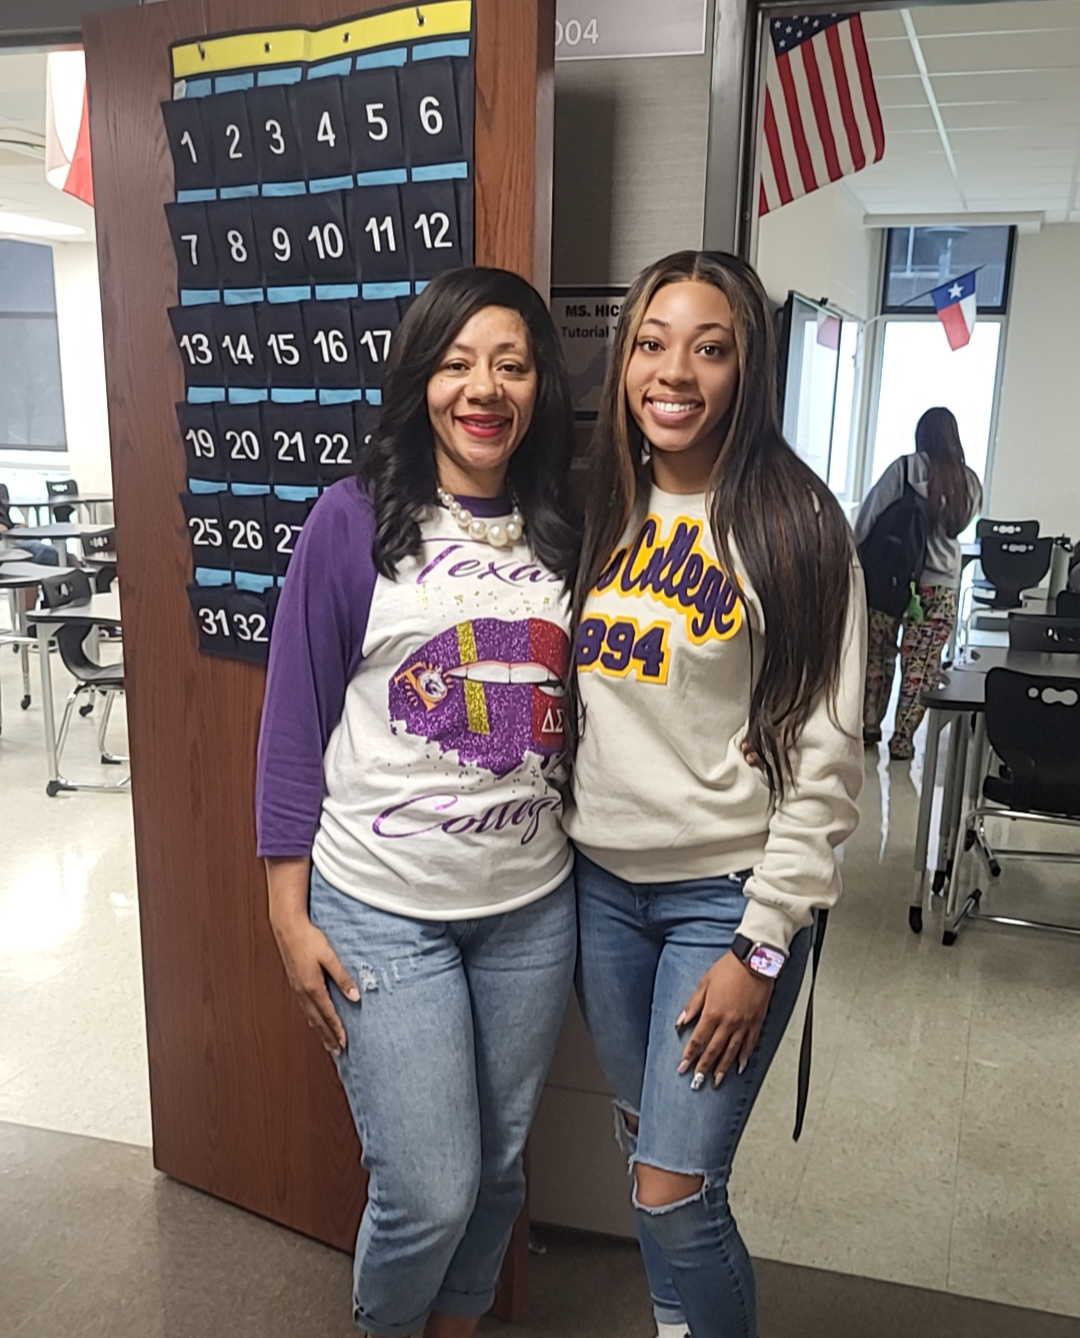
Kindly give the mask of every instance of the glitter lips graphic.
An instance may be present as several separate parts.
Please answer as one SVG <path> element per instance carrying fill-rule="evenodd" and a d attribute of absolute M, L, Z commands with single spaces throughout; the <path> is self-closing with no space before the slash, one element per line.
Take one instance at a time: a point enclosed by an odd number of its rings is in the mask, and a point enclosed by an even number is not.
<path fill-rule="evenodd" d="M 516 769 L 530 752 L 546 758 L 560 753 L 564 745 L 564 678 L 569 660 L 569 638 L 558 625 L 539 619 L 510 622 L 494 619 L 476 619 L 450 628 L 425 644 L 401 666 L 389 683 L 390 720 L 404 723 L 407 732 L 435 742 L 443 752 L 456 751 L 462 764 L 474 763 L 501 777 Z"/>

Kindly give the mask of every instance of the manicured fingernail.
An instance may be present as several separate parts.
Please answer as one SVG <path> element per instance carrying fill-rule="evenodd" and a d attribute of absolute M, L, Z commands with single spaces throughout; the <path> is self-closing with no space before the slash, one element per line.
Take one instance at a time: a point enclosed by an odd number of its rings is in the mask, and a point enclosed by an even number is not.
<path fill-rule="evenodd" d="M 690 1086 L 692 1091 L 698 1091 L 704 1086 L 706 1079 L 705 1073 L 699 1071 L 695 1074 Z"/>
<path fill-rule="evenodd" d="M 739 1064 L 738 1070 L 738 1074 L 741 1076 L 744 1072 L 748 1064 L 748 1060 L 742 1060 Z"/>
<path fill-rule="evenodd" d="M 686 1020 L 686 1013 L 684 1009 L 678 1017 L 675 1024 L 677 1030 L 682 1028 L 685 1024 Z"/>
<path fill-rule="evenodd" d="M 678 1067 L 678 1073 L 680 1076 L 685 1074 L 690 1069 L 690 1061 L 683 1060 Z"/>
<path fill-rule="evenodd" d="M 723 1080 L 724 1076 L 725 1076 L 724 1072 L 720 1072 L 714 1075 L 714 1088 L 718 1088 Z"/>
<path fill-rule="evenodd" d="M 360 1001 L 360 993 L 358 988 L 354 985 L 346 992 L 346 998 L 350 1001 L 355 1003 Z"/>

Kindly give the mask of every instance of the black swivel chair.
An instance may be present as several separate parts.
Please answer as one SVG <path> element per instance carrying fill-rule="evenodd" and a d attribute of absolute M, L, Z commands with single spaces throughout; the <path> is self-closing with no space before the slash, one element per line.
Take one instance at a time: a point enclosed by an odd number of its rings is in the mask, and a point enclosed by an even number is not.
<path fill-rule="evenodd" d="M 1067 590 L 1060 591 L 1056 599 L 1056 612 L 1059 617 L 1074 619 L 1080 619 L 1080 590 Z"/>
<path fill-rule="evenodd" d="M 78 496 L 78 484 L 73 478 L 58 480 L 46 480 L 46 488 L 49 499 L 67 496 Z M 51 508 L 53 517 L 57 523 L 65 523 L 69 522 L 74 511 L 74 505 L 70 506 L 55 506 Z"/>
<path fill-rule="evenodd" d="M 994 609 L 1018 608 L 1021 603 L 1019 593 L 1003 592 L 999 580 L 1009 586 L 1023 563 L 1001 556 L 1005 546 L 1019 553 L 1023 546 L 1035 544 L 1039 553 L 1045 545 L 1046 564 L 1035 580 L 1018 588 L 1025 589 L 1037 584 L 1049 568 L 1052 544 L 1050 540 L 1039 540 L 1039 521 L 1008 521 L 981 519 L 976 524 L 976 536 L 980 543 L 982 576 L 974 577 L 964 592 L 970 597 L 966 614 L 961 609 L 960 620 L 965 651 L 969 644 L 971 624 L 977 611 L 976 605 Z"/>
<path fill-rule="evenodd" d="M 1012 538 L 1022 540 L 1031 540 L 1039 537 L 1039 524 L 1038 520 L 1026 521 L 1003 521 L 988 519 L 979 519 L 976 524 L 976 538 L 981 541 L 986 538 Z"/>
<path fill-rule="evenodd" d="M 1080 678 L 1055 678 L 996 668 L 986 678 L 986 727 L 988 739 L 1001 764 L 998 774 L 987 775 L 982 794 L 989 803 L 977 806 L 967 815 L 960 857 L 955 861 L 949 895 L 950 912 L 956 908 L 966 854 L 973 849 L 987 862 L 991 875 L 998 875 L 1002 859 L 1080 863 L 1080 853 L 1001 847 L 991 849 L 985 839 L 985 821 L 990 818 L 1068 828 L 1080 833 Z M 966 897 L 960 911 L 947 921 L 942 943 L 949 946 L 955 943 L 959 927 L 968 918 L 1017 926 L 1058 930 L 1080 936 L 1080 927 L 980 912 L 982 889 L 976 886 Z"/>
<path fill-rule="evenodd" d="M 101 693 L 106 700 L 98 725 L 98 750 L 102 764 L 120 765 L 127 761 L 126 757 L 112 754 L 106 750 L 105 739 L 114 699 L 124 691 L 124 663 L 99 664 L 88 656 L 84 647 L 93 627 L 84 623 L 62 623 L 56 630 L 57 651 L 65 667 L 76 681 L 68 698 L 57 737 L 57 772 L 74 709 L 82 693 Z M 92 594 L 89 574 L 76 569 L 70 575 L 44 579 L 41 584 L 43 606 L 51 609 L 83 605 L 90 601 Z M 127 790 L 128 778 L 116 784 L 72 784 L 58 774 L 48 784 L 47 791 L 51 798 L 61 791 L 74 789 Z M 85 706 L 79 714 L 88 714 Z"/>
<path fill-rule="evenodd" d="M 975 595 L 975 602 L 993 609 L 1014 609 L 1020 606 L 1022 592 L 1037 586 L 1049 571 L 1053 542 L 1051 537 L 1023 539 L 991 535 L 982 541 L 980 559 L 984 574 L 993 587 L 993 597 L 988 599 Z"/>
<path fill-rule="evenodd" d="M 84 563 L 94 573 L 94 587 L 97 593 L 108 593 L 117 574 L 117 561 L 115 549 L 115 529 L 111 528 L 99 534 L 88 535 L 82 540 Z"/>

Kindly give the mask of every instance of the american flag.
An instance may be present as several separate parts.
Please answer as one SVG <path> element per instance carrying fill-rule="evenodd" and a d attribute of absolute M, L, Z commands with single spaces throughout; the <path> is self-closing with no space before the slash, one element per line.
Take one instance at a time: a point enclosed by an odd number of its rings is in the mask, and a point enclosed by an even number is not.
<path fill-rule="evenodd" d="M 884 129 L 859 14 L 774 17 L 770 22 L 771 51 L 768 62 L 764 118 L 764 147 L 758 209 L 761 215 L 880 160 L 885 150 Z"/>

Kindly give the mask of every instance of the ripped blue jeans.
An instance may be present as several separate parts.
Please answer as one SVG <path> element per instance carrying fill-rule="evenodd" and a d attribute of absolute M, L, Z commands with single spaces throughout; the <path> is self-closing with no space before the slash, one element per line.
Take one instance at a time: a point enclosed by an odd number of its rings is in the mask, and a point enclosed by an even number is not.
<path fill-rule="evenodd" d="M 810 949 L 811 930 L 800 931 L 792 944 L 790 958 L 774 991 L 759 1042 L 743 1074 L 731 1069 L 717 1090 L 710 1081 L 698 1092 L 691 1091 L 692 1072 L 680 1077 L 677 1071 L 686 1037 L 676 1033 L 675 1021 L 704 974 L 730 946 L 744 912 L 743 875 L 654 884 L 630 883 L 607 872 L 578 852 L 575 870 L 578 893 L 579 936 L 578 995 L 601 1065 L 616 1095 L 617 1133 L 630 1161 L 704 1178 L 703 1190 L 664 1208 L 643 1208 L 633 1196 L 638 1233 L 657 1322 L 688 1325 L 694 1338 L 757 1338 L 756 1291 L 751 1261 L 729 1208 L 727 1187 L 734 1156 L 754 1103 L 795 1005 Z M 625 1121 L 626 1114 L 639 1117 L 637 1136 Z"/>
<path fill-rule="evenodd" d="M 331 995 L 347 1031 L 348 1045 L 337 1066 L 357 1127 L 370 1180 L 354 1261 L 353 1314 L 358 1325 L 379 1338 L 400 1338 L 420 1331 L 433 1309 L 450 1316 L 479 1317 L 491 1307 L 501 1263 L 526 1191 L 521 1156 L 557 1041 L 573 975 L 576 939 L 573 877 L 539 900 L 502 915 L 452 922 L 418 920 L 378 910 L 340 892 L 313 869 L 310 893 L 310 918 L 326 935 L 361 991 L 360 1004 L 350 1004 L 331 983 Z"/>

